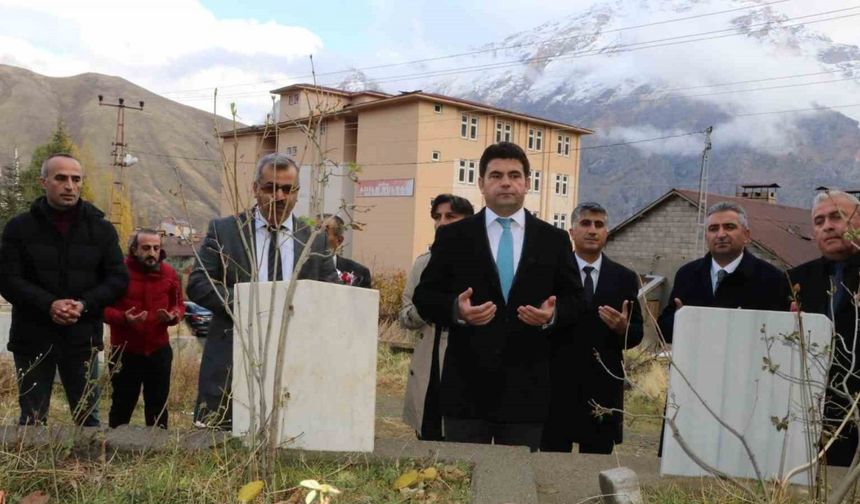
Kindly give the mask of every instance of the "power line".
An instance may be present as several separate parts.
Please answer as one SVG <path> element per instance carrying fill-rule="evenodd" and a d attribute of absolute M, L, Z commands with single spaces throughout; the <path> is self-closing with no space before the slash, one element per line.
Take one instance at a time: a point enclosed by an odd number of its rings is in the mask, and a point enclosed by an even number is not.
<path fill-rule="evenodd" d="M 699 130 L 634 140 L 582 147 L 571 147 L 572 152 L 623 146 L 670 139 L 702 134 L 704 132 Z M 843 108 L 860 107 L 860 103 L 817 107 L 739 114 L 734 114 L 727 117 L 736 118 L 767 115 L 816 111 L 824 111 Z M 141 151 L 135 151 L 136 154 L 163 158 L 222 163 L 222 159 L 212 158 L 207 158 Z M 362 163 L 362 166 L 387 166 L 410 165 L 441 164 L 458 161 L 455 159 L 435 161 L 419 161 L 380 163 Z M 541 151 L 526 154 L 530 156 L 543 156 L 547 152 Z M 257 161 L 239 161 L 239 163 L 253 165 Z"/>
<path fill-rule="evenodd" d="M 567 54 L 527 58 L 523 60 L 516 60 L 459 67 L 383 77 L 375 80 L 379 83 L 385 83 L 422 78 L 447 76 L 478 71 L 495 70 L 519 66 L 551 60 L 558 61 L 601 55 L 606 55 L 637 51 L 647 49 L 659 48 L 711 40 L 748 35 L 749 32 L 737 32 L 734 27 L 730 28 L 670 37 L 641 42 L 619 45 L 609 49 L 591 49 Z M 786 25 L 784 21 L 790 21 L 828 15 L 860 9 L 860 6 L 850 7 L 789 18 L 780 21 L 778 26 L 782 28 L 788 28 L 860 16 L 860 13 L 842 15 L 821 19 L 795 23 Z M 218 95 L 222 97 L 234 98 L 260 95 L 257 91 Z M 750 32 L 755 28 L 767 29 L 773 27 L 774 23 L 768 22 L 764 22 L 748 26 Z M 209 95 L 196 98 L 192 96 L 174 98 L 188 102 L 213 99 Z"/>
<path fill-rule="evenodd" d="M 510 49 L 515 49 L 557 41 L 561 42 L 588 36 L 591 34 L 546 39 L 540 41 L 519 43 L 506 46 L 496 46 L 470 51 L 440 56 L 364 67 L 317 73 L 316 77 L 347 74 L 358 71 L 362 72 L 372 70 L 426 63 Z M 606 30 L 600 33 L 613 33 L 667 24 L 746 10 L 756 9 L 790 1 L 788 0 L 777 0 L 758 4 L 719 11 L 669 19 L 648 23 Z M 282 82 L 281 78 L 253 82 L 216 86 L 220 89 L 231 87 L 240 87 L 252 85 Z M 166 91 L 160 91 L 159 94 L 173 94 L 191 91 L 209 91 L 211 88 L 194 88 L 182 90 Z M 295 76 L 296 80 L 313 78 L 313 74 Z"/>

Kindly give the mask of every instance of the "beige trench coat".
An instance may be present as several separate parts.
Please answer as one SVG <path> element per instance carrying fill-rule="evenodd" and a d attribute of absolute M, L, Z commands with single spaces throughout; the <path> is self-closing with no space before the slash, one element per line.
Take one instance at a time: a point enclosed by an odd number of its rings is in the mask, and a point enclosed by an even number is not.
<path fill-rule="evenodd" d="M 399 323 L 404 329 L 415 330 L 419 332 L 419 338 L 413 353 L 409 369 L 404 406 L 403 416 L 404 422 L 411 426 L 416 432 L 421 432 L 425 400 L 430 377 L 435 330 L 435 325 L 427 324 L 420 316 L 412 301 L 413 293 L 430 258 L 429 251 L 417 257 L 409 275 L 402 296 L 402 306 L 398 316 Z M 447 343 L 448 333 L 446 329 L 441 333 L 439 349 L 439 371 L 441 375 Z"/>

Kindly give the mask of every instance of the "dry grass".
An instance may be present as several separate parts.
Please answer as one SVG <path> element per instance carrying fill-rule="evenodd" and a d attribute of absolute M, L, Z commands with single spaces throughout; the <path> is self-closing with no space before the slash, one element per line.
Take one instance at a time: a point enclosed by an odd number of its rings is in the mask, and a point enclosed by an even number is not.
<path fill-rule="evenodd" d="M 396 321 L 401 304 L 401 297 L 405 286 L 407 274 L 402 270 L 387 271 L 383 270 L 374 274 L 374 278 L 373 287 L 379 291 L 380 298 L 379 315 L 380 322 L 389 321 L 387 322 Z"/>
<path fill-rule="evenodd" d="M 633 384 L 625 392 L 625 426 L 634 430 L 642 432 L 658 432 L 662 425 L 662 417 L 667 395 L 668 381 L 668 365 L 666 361 L 658 358 L 653 353 L 633 349 L 625 352 L 625 369 L 627 369 L 628 377 Z"/>

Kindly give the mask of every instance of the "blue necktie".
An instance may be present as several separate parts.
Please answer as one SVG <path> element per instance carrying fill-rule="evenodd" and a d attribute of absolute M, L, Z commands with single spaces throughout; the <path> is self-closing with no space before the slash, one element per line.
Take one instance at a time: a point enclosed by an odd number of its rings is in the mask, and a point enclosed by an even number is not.
<path fill-rule="evenodd" d="M 497 267 L 503 295 L 506 303 L 508 298 L 514 276 L 513 239 L 511 228 L 512 219 L 498 217 L 497 220 L 503 229 L 499 243 L 497 253 Z"/>
<path fill-rule="evenodd" d="M 831 276 L 833 292 L 832 293 L 831 320 L 835 320 L 835 315 L 839 310 L 847 298 L 846 288 L 842 284 L 844 281 L 844 276 L 845 262 L 835 262 L 833 265 L 833 275 Z"/>

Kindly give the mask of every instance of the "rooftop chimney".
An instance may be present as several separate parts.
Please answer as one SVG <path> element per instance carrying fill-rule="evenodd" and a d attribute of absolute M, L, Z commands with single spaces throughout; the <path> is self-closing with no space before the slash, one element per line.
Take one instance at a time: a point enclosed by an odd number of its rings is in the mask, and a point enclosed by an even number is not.
<path fill-rule="evenodd" d="M 770 184 L 747 184 L 741 185 L 736 187 L 736 196 L 739 197 L 754 200 L 760 200 L 773 204 L 777 202 L 776 191 L 780 186 L 775 183 Z"/>

